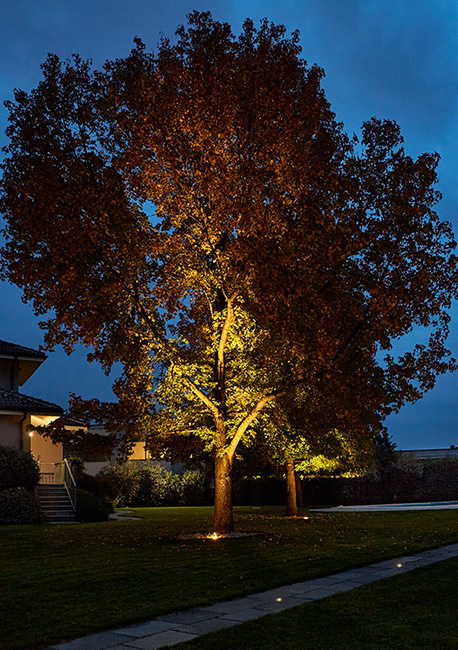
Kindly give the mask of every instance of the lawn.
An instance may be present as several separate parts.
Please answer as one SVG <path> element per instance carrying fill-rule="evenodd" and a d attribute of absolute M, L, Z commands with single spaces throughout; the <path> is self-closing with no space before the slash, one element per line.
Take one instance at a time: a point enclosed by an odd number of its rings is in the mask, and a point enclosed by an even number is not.
<path fill-rule="evenodd" d="M 176 646 L 177 650 L 233 650 L 238 647 L 247 650 L 361 650 L 455 650 L 458 646 L 458 558 L 446 561 L 362 587 L 350 592 L 300 606 L 285 612 L 253 621 Z"/>
<path fill-rule="evenodd" d="M 181 534 L 210 530 L 212 508 L 159 508 L 138 510 L 141 520 L 58 526 L 13 526 L 0 528 L 0 572 L 1 648 L 36 648 L 96 631 L 154 617 L 167 612 L 230 598 L 309 578 L 318 577 L 364 564 L 458 541 L 458 510 L 393 513 L 307 513 L 308 519 L 282 517 L 282 508 L 235 508 L 236 530 L 260 532 L 258 536 L 226 540 L 178 539 Z"/>

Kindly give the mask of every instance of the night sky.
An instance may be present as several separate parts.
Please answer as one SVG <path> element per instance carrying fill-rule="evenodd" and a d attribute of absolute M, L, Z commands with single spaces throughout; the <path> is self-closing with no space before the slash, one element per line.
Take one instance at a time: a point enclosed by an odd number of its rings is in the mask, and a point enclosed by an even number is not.
<path fill-rule="evenodd" d="M 162 32 L 172 38 L 178 25 L 186 22 L 186 14 L 193 10 L 211 10 L 215 19 L 229 22 L 237 35 L 245 18 L 250 17 L 257 23 L 263 17 L 286 26 L 288 33 L 299 28 L 304 58 L 311 64 L 316 63 L 325 69 L 324 87 L 332 108 L 349 133 L 358 132 L 362 122 L 373 116 L 397 120 L 401 128 L 407 153 L 415 157 L 426 150 L 440 153 L 439 187 L 444 197 L 437 209 L 442 219 L 451 221 L 458 232 L 458 50 L 458 3 L 454 0 L 284 0 L 243 0 L 209 1 L 161 0 L 1 0 L 0 5 L 0 96 L 2 100 L 12 98 L 12 88 L 31 90 L 40 80 L 40 66 L 49 51 L 67 59 L 73 52 L 93 60 L 95 67 L 100 67 L 106 59 L 126 56 L 132 47 L 134 36 L 140 36 L 150 50 L 154 48 Z M 458 374 L 440 377 L 435 388 L 419 402 L 390 417 L 386 423 L 395 443 L 402 449 L 445 447 L 458 443 L 456 428 L 458 417 Z M 96 365 L 86 363 L 86 351 L 81 348 L 69 357 L 57 348 L 21 391 L 66 406 L 69 392 L 74 392 L 88 398 L 111 399 L 110 381 Z M 20 290 L 13 286 L 0 283 L 0 338 L 34 348 L 43 343 L 42 332 L 30 307 L 22 303 Z M 454 356 L 458 356 L 458 307 L 453 308 L 449 344 Z M 0 107 L 0 144 L 5 145 L 6 108 Z"/>

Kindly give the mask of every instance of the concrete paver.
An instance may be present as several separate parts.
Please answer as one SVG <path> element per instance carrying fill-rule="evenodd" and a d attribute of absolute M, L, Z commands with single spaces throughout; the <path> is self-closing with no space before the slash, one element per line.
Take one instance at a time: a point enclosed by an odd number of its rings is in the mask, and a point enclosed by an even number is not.
<path fill-rule="evenodd" d="M 230 620 L 239 622 L 244 622 L 256 619 L 265 616 L 268 612 L 255 608 L 248 608 L 233 613 L 224 615 L 222 618 L 225 620 Z"/>
<path fill-rule="evenodd" d="M 209 612 L 204 609 L 195 609 L 179 612 L 169 614 L 158 617 L 157 621 L 163 621 L 169 623 L 186 624 L 197 623 L 208 619 L 215 618 L 219 615 L 216 613 Z"/>
<path fill-rule="evenodd" d="M 138 625 L 134 627 L 130 627 L 116 630 L 115 632 L 120 635 L 125 635 L 129 637 L 139 638 L 153 634 L 155 634 L 169 630 L 174 628 L 173 623 L 156 620 L 154 620 L 146 623 Z"/>
<path fill-rule="evenodd" d="M 131 640 L 126 644 L 127 648 L 136 648 L 140 650 L 155 650 L 162 647 L 178 644 L 184 641 L 188 641 L 197 638 L 198 634 L 192 634 L 173 630 L 169 630 L 158 634 L 152 635 L 135 640 Z"/>
<path fill-rule="evenodd" d="M 272 612 L 276 612 L 283 611 L 297 605 L 297 598 L 295 601 L 293 597 L 287 597 L 283 598 L 278 598 L 274 601 L 268 602 L 260 605 L 256 608 L 263 611 Z"/>
<path fill-rule="evenodd" d="M 238 621 L 220 618 L 215 619 L 211 619 L 188 625 L 178 625 L 173 628 L 179 631 L 200 635 L 207 634 L 208 633 L 239 624 Z"/>
<path fill-rule="evenodd" d="M 391 560 L 386 560 L 366 566 L 349 570 L 333 575 L 284 586 L 233 600 L 180 612 L 176 612 L 161 616 L 154 620 L 108 632 L 91 635 L 66 643 L 56 644 L 46 650 L 152 650 L 173 645 L 215 631 L 278 612 L 306 603 L 347 591 L 384 578 L 388 578 L 411 570 L 453 557 L 458 556 L 458 543 L 447 546 Z"/>
<path fill-rule="evenodd" d="M 129 641 L 130 637 L 118 634 L 114 632 L 103 632 L 83 637 L 69 642 L 56 645 L 52 647 L 58 650 L 106 650 L 115 646 L 125 641 Z"/>
<path fill-rule="evenodd" d="M 315 600 L 323 598 L 334 595 L 338 592 L 331 588 L 319 588 L 313 590 L 307 591 L 302 594 L 298 594 L 294 597 L 299 598 L 303 598 L 309 600 Z"/>

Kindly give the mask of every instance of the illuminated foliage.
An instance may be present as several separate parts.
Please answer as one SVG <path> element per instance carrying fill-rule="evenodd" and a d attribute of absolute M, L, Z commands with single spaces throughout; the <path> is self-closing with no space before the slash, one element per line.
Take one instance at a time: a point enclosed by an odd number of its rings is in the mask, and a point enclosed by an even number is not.
<path fill-rule="evenodd" d="M 98 73 L 77 56 L 65 63 L 50 55 L 43 66 L 43 81 L 29 93 L 17 91 L 10 108 L 9 143 L 3 168 L 1 207 L 6 219 L 3 276 L 21 287 L 37 313 L 45 317 L 46 345 L 62 344 L 68 352 L 79 341 L 94 348 L 91 355 L 107 368 L 120 361 L 126 370 L 114 389 L 119 400 L 116 415 L 131 434 L 148 429 L 155 418 L 162 437 L 168 432 L 197 435 L 215 456 L 215 531 L 226 532 L 232 527 L 231 468 L 235 452 L 252 434 L 252 424 L 271 414 L 273 404 L 298 399 L 310 423 L 326 408 L 333 429 L 366 432 L 360 413 L 361 409 L 379 423 L 389 411 L 417 398 L 434 384 L 436 375 L 454 366 L 445 347 L 449 304 L 456 292 L 455 245 L 449 224 L 440 221 L 434 211 L 437 154 L 423 154 L 415 161 L 404 152 L 397 124 L 373 119 L 363 125 L 361 139 L 350 140 L 336 121 L 319 83 L 324 71 L 301 60 L 297 33 L 288 39 L 284 28 L 263 21 L 257 30 L 248 19 L 239 38 L 207 13 L 192 13 L 173 46 L 165 37 L 153 54 L 138 40 L 130 56 L 107 63 Z M 419 325 L 430 328 L 431 340 L 398 356 L 389 353 L 392 343 Z"/>
<path fill-rule="evenodd" d="M 277 406 L 272 418 L 261 418 L 263 428 L 259 436 L 261 440 L 258 444 L 258 455 L 272 460 L 284 469 L 286 477 L 286 516 L 297 516 L 297 488 L 300 492 L 300 476 L 327 473 L 337 474 L 367 465 L 371 461 L 374 451 L 373 437 L 378 437 L 369 423 L 371 412 L 365 416 L 364 408 L 358 408 L 359 421 L 355 416 L 353 420 L 354 430 L 345 432 L 327 427 L 327 423 L 336 419 L 332 409 L 325 408 L 329 405 L 326 395 L 322 394 L 320 403 L 326 407 L 321 411 L 319 420 L 315 423 L 310 418 L 310 413 L 299 408 L 296 399 L 294 405 L 288 404 L 286 409 Z M 373 424 L 377 424 L 377 418 L 372 416 Z"/>

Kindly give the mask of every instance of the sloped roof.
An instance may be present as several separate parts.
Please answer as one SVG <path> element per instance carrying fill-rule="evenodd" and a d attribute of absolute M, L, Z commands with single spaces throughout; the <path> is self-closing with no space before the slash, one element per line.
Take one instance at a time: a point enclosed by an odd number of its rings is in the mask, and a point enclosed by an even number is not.
<path fill-rule="evenodd" d="M 61 414 L 63 410 L 61 407 L 53 403 L 19 393 L 2 389 L 0 389 L 0 411 L 18 411 L 36 413 L 44 413 Z"/>
<path fill-rule="evenodd" d="M 46 359 L 46 355 L 39 351 L 34 349 L 19 345 L 2 340 L 0 340 L 0 355 L 11 356 L 21 356 L 25 357 L 41 359 L 42 360 Z"/>
<path fill-rule="evenodd" d="M 74 418 L 72 418 L 66 415 L 62 415 L 60 419 L 65 427 L 72 427 L 87 428 L 87 424 L 81 421 Z"/>
<path fill-rule="evenodd" d="M 447 457 L 458 457 L 458 448 L 454 447 L 442 449 L 441 448 L 435 449 L 407 450 L 396 450 L 395 453 L 404 456 L 410 456 L 416 458 L 420 460 L 429 459 L 439 459 Z"/>

